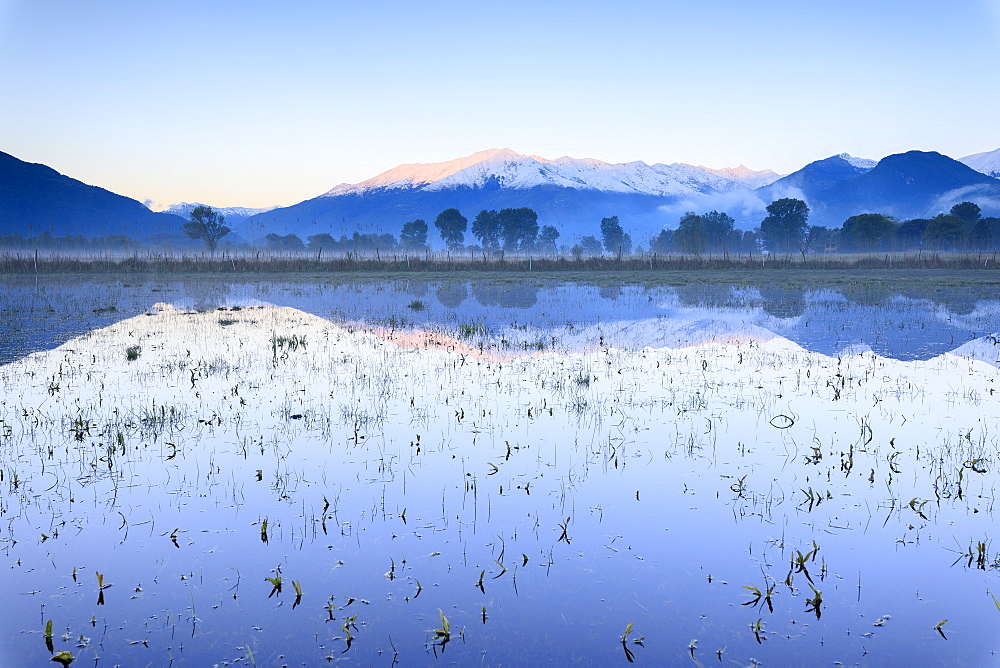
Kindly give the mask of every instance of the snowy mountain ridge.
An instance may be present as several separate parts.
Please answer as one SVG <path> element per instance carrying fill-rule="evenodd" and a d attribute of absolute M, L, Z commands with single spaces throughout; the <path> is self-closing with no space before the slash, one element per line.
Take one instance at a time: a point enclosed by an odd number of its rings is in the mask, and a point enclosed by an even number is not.
<path fill-rule="evenodd" d="M 864 158 L 859 158 L 852 156 L 847 153 L 842 153 L 836 156 L 844 160 L 854 167 L 867 170 L 873 169 L 878 163 L 878 161 Z"/>
<path fill-rule="evenodd" d="M 258 214 L 268 212 L 278 207 L 275 206 L 264 208 L 230 207 L 210 207 L 215 211 L 219 213 L 228 219 L 238 220 L 242 220 Z M 196 202 L 193 203 L 183 202 L 169 206 L 164 212 L 187 218 L 189 218 L 191 211 L 200 206 L 210 206 Z"/>
<path fill-rule="evenodd" d="M 959 161 L 965 164 L 975 170 L 992 177 L 996 178 L 1000 178 L 1000 148 L 992 151 L 974 154 L 959 159 Z"/>
<path fill-rule="evenodd" d="M 333 197 L 348 194 L 360 194 L 381 189 L 420 189 L 428 191 L 439 191 L 465 187 L 482 188 L 492 184 L 502 188 L 527 189 L 537 187 L 554 186 L 613 193 L 665 196 L 681 196 L 699 193 L 753 189 L 773 182 L 781 176 L 770 170 L 752 170 L 742 165 L 736 168 L 714 169 L 681 163 L 649 165 L 641 161 L 613 164 L 594 159 L 578 159 L 563 157 L 552 160 L 532 155 L 523 155 L 509 149 L 492 149 L 447 162 L 426 164 L 405 164 L 356 184 L 340 184 L 322 196 Z"/>

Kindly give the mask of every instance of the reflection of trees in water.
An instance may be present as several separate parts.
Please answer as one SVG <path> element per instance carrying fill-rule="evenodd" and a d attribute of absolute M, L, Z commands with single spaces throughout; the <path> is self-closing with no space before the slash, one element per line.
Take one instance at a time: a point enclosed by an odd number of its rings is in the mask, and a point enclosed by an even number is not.
<path fill-rule="evenodd" d="M 517 284 L 501 284 L 490 283 L 472 286 L 472 294 L 482 306 L 499 306 L 507 308 L 529 308 L 537 304 L 537 297 L 539 288 L 533 285 Z"/>
<path fill-rule="evenodd" d="M 873 306 L 887 305 L 892 299 L 900 297 L 915 301 L 929 301 L 957 315 L 968 315 L 974 312 L 982 296 L 968 288 L 950 288 L 938 286 L 908 285 L 898 286 L 881 282 L 873 284 L 856 284 L 842 290 L 843 296 L 855 304 Z"/>
<path fill-rule="evenodd" d="M 801 289 L 767 288 L 760 288 L 760 293 L 762 302 L 761 306 L 764 311 L 773 317 L 785 319 L 801 316 L 806 309 L 805 291 Z"/>
<path fill-rule="evenodd" d="M 599 288 L 599 293 L 602 298 L 606 300 L 613 301 L 617 300 L 622 295 L 622 289 L 620 285 L 607 285 Z"/>
<path fill-rule="evenodd" d="M 203 279 L 201 280 L 186 280 L 182 282 L 183 294 L 193 301 L 195 310 L 211 310 L 225 303 L 231 292 L 231 284 L 223 282 Z"/>
<path fill-rule="evenodd" d="M 877 306 L 885 304 L 891 299 L 899 294 L 898 290 L 881 281 L 879 282 L 860 282 L 851 284 L 840 290 L 841 294 L 849 301 L 860 305 Z"/>
<path fill-rule="evenodd" d="M 437 298 L 441 305 L 453 309 L 459 307 L 464 300 L 468 298 L 468 290 L 465 282 L 449 282 L 443 284 L 437 289 L 436 294 Z"/>
<path fill-rule="evenodd" d="M 422 297 L 426 296 L 429 290 L 429 283 L 426 281 L 407 281 L 404 290 L 407 294 L 417 297 Z"/>
<path fill-rule="evenodd" d="M 985 296 L 981 291 L 964 287 L 928 286 L 919 282 L 909 282 L 893 283 L 885 280 L 859 281 L 853 283 L 824 289 L 843 298 L 848 305 L 881 308 L 892 308 L 891 304 L 894 299 L 903 298 L 917 302 L 928 300 L 956 315 L 966 316 L 973 313 Z M 750 296 L 757 292 L 760 296 L 760 307 L 771 316 L 784 319 L 802 316 L 806 309 L 806 297 L 810 289 L 781 287 L 777 285 L 759 286 L 746 292 L 737 286 L 721 284 L 691 284 L 676 287 L 677 300 L 681 305 L 694 308 L 745 308 L 755 304 L 757 300 Z M 602 289 L 601 297 L 610 298 Z"/>
<path fill-rule="evenodd" d="M 946 290 L 948 291 L 929 293 L 927 296 L 937 305 L 943 307 L 947 310 L 956 315 L 966 316 L 974 312 L 979 301 L 976 296 L 964 290 Z"/>
<path fill-rule="evenodd" d="M 732 285 L 716 284 L 689 284 L 676 287 L 677 298 L 680 304 L 689 307 L 726 308 L 741 308 L 747 306 L 746 299 L 734 292 Z"/>

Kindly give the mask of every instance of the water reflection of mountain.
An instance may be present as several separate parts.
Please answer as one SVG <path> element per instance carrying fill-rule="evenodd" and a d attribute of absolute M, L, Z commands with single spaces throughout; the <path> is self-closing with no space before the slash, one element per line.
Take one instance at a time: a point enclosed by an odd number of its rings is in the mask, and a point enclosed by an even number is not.
<path fill-rule="evenodd" d="M 9 277 L 3 280 L 0 290 L 0 364 L 10 362 L 37 351 L 50 349 L 94 329 L 106 327 L 120 320 L 144 313 L 155 300 L 166 302 L 185 298 L 186 291 L 183 285 L 175 282 L 157 283 L 141 280 L 122 282 L 113 278 L 91 279 L 72 276 L 55 278 Z"/>
<path fill-rule="evenodd" d="M 222 306 L 263 302 L 292 307 L 336 321 L 383 323 L 391 317 L 415 326 L 447 327 L 470 321 L 480 322 L 491 332 L 513 325 L 530 325 L 535 335 L 548 339 L 559 330 L 617 332 L 628 345 L 672 345 L 675 331 L 678 345 L 697 341 L 700 335 L 724 336 L 745 330 L 773 332 L 816 352 L 837 356 L 846 349 L 870 348 L 880 354 L 899 359 L 925 359 L 954 349 L 970 340 L 1000 331 L 1000 303 L 989 289 L 903 284 L 897 289 L 880 284 L 806 290 L 769 286 L 755 287 L 714 284 L 693 284 L 682 286 L 599 285 L 550 281 L 382 280 L 365 279 L 307 283 L 300 280 L 221 280 L 206 278 L 171 280 L 62 277 L 49 278 L 7 277 L 0 301 L 0 362 L 8 362 L 37 350 L 49 349 L 86 332 L 147 311 L 156 302 L 169 302 L 186 309 L 207 310 Z M 420 297 L 422 309 L 413 308 L 414 297 Z"/>

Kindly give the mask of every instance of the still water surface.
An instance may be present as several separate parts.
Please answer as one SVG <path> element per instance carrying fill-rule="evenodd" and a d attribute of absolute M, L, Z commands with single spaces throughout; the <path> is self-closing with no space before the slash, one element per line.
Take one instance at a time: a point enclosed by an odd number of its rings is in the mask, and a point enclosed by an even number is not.
<path fill-rule="evenodd" d="M 31 352 L 50 349 L 74 336 L 146 312 L 154 303 L 165 302 L 192 309 L 209 310 L 222 306 L 265 303 L 296 308 L 336 322 L 366 326 L 455 328 L 462 324 L 480 324 L 499 341 L 506 337 L 510 346 L 537 345 L 537 340 L 555 334 L 567 345 L 608 345 L 631 348 L 680 346 L 699 342 L 699 337 L 744 331 L 748 327 L 760 327 L 825 356 L 862 348 L 896 359 L 927 359 L 1000 329 L 1000 298 L 993 287 L 937 287 L 902 279 L 896 287 L 855 285 L 850 287 L 793 289 L 778 286 L 700 285 L 668 286 L 604 285 L 546 280 L 491 281 L 406 279 L 302 280 L 134 279 L 62 277 L 10 277 L 4 281 L 0 307 L 0 362 L 9 362 Z M 522 333 L 529 326 L 535 341 Z"/>
<path fill-rule="evenodd" d="M 340 661 L 376 665 L 581 663 L 769 665 L 992 664 L 998 647 L 1000 548 L 992 542 L 998 459 L 995 337 L 1000 301 L 966 288 L 903 293 L 710 286 L 613 288 L 569 283 L 365 282 L 318 285 L 269 281 L 32 282 L 10 282 L 3 298 L 0 385 L 0 552 L 5 569 L 0 664 L 44 665 L 60 650 L 95 665 L 309 665 Z M 418 350 L 390 342 L 431 331 L 437 349 Z M 978 358 L 942 355 L 957 348 Z"/>

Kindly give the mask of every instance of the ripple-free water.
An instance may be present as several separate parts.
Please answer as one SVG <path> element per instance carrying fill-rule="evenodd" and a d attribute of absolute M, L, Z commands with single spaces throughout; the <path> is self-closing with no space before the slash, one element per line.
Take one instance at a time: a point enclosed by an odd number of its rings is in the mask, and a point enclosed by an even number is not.
<path fill-rule="evenodd" d="M 57 651 L 97 665 L 316 665 L 327 661 L 378 664 L 670 663 L 983 665 L 993 662 L 997 643 L 1000 549 L 993 541 L 999 417 L 995 365 L 945 353 L 975 338 L 981 360 L 991 355 L 998 303 L 985 294 L 884 295 L 858 300 L 832 289 L 602 287 L 562 283 L 372 282 L 334 284 L 80 281 L 13 285 L 4 298 L 5 365 L 0 368 L 0 549 L 5 572 L 0 664 L 45 666 Z M 459 351 L 402 349 L 387 340 L 393 331 L 431 330 Z"/>

